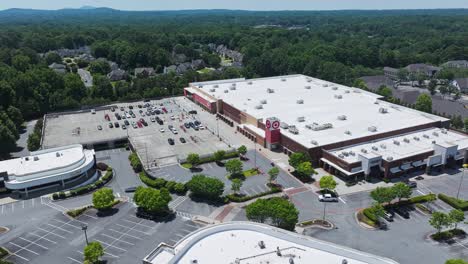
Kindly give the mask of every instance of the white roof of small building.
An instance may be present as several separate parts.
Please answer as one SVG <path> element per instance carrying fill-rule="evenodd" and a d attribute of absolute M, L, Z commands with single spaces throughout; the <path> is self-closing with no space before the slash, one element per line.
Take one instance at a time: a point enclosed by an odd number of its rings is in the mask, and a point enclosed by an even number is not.
<path fill-rule="evenodd" d="M 277 77 L 254 79 L 249 80 L 239 79 L 192 83 L 191 85 L 200 89 L 214 98 L 220 99 L 242 111 L 247 113 L 258 119 L 265 119 L 269 117 L 276 117 L 289 125 L 294 125 L 299 130 L 299 134 L 295 135 L 282 128 L 283 134 L 304 146 L 310 148 L 372 135 L 440 121 L 444 121 L 448 119 L 383 101 L 381 96 L 356 88 L 349 87 L 302 75 L 278 76 Z M 321 125 L 328 123 L 332 124 L 332 128 L 316 131 L 305 127 L 314 123 Z M 263 104 L 260 110 L 257 106 L 265 99 L 267 104 Z M 298 121 L 298 117 L 305 117 L 303 122 Z M 385 109 L 387 113 L 380 113 L 381 108 Z M 370 131 L 369 127 L 375 127 L 376 131 Z M 311 144 L 312 140 L 317 141 L 317 145 Z M 346 120 L 339 120 L 340 116 Z"/>
<path fill-rule="evenodd" d="M 433 128 L 396 136 L 356 145 L 329 151 L 331 154 L 349 163 L 358 162 L 358 155 L 362 155 L 368 158 L 380 156 L 387 161 L 396 160 L 421 154 L 433 150 L 433 142 L 438 145 L 445 147 L 448 147 L 457 145 L 459 150 L 468 149 L 468 137 L 459 133 L 448 130 L 437 128 Z M 367 153 L 362 152 L 363 148 Z"/>
<path fill-rule="evenodd" d="M 295 264 L 308 264 L 312 263 L 329 264 L 342 264 L 344 259 L 349 264 L 397 264 L 395 261 L 342 246 L 319 240 L 262 224 L 247 222 L 230 222 L 203 228 L 185 237 L 172 248 L 165 250 L 161 246 L 146 257 L 145 262 L 157 264 L 188 263 L 212 264 L 227 263 L 245 264 L 250 263 L 290 263 L 288 259 L 292 258 Z M 263 241 L 265 247 L 262 249 L 259 245 L 259 241 Z M 276 255 L 279 247 L 282 256 Z M 168 260 L 172 253 L 172 259 Z"/>
<path fill-rule="evenodd" d="M 20 177 L 34 174 L 38 174 L 42 172 L 54 170 L 71 166 L 84 160 L 85 155 L 85 151 L 81 145 L 72 145 L 69 146 L 54 148 L 31 152 L 29 156 L 7 160 L 0 161 L 0 172 L 6 172 L 10 176 Z"/>

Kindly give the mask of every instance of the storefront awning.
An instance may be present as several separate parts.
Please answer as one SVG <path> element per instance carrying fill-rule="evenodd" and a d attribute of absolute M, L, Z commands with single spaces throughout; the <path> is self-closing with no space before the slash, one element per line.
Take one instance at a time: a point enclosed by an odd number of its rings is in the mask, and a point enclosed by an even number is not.
<path fill-rule="evenodd" d="M 411 164 L 409 163 L 405 164 L 404 164 L 400 166 L 402 170 L 408 170 L 412 168 Z"/>
<path fill-rule="evenodd" d="M 326 163 L 339 171 L 348 176 L 350 176 L 359 173 L 363 172 L 363 170 L 362 170 L 351 172 L 345 170 L 340 167 L 332 162 L 324 158 L 321 158 L 321 161 Z"/>
<path fill-rule="evenodd" d="M 395 168 L 390 168 L 390 173 L 394 174 L 402 171 L 401 170 L 401 169 L 397 167 L 393 167 Z"/>
<path fill-rule="evenodd" d="M 417 162 L 413 162 L 412 165 L 413 167 L 417 167 L 421 166 L 425 164 L 425 162 L 421 161 L 415 161 Z"/>

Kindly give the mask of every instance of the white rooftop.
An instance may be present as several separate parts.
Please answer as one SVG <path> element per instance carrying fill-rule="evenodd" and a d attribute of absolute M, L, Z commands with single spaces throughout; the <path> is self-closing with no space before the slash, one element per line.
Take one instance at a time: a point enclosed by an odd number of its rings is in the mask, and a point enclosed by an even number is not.
<path fill-rule="evenodd" d="M 69 167 L 84 160 L 85 154 L 82 145 L 72 145 L 69 146 L 54 148 L 31 152 L 29 156 L 8 160 L 0 161 L 0 172 L 4 172 L 6 171 L 9 176 L 13 176 L 20 177 L 52 170 Z"/>
<path fill-rule="evenodd" d="M 349 163 L 358 162 L 358 155 L 362 155 L 369 158 L 378 156 L 387 161 L 396 160 L 427 152 L 433 150 L 433 142 L 444 147 L 458 145 L 458 150 L 468 149 L 468 137 L 459 133 L 444 129 L 436 128 L 432 128 L 415 132 L 387 138 L 333 150 L 330 151 L 330 153 Z M 361 151 L 365 149 L 365 153 Z"/>
<path fill-rule="evenodd" d="M 291 133 L 286 129 L 282 129 L 282 134 L 309 148 L 376 134 L 439 121 L 446 121 L 447 119 L 386 102 L 380 100 L 381 96 L 355 88 L 349 87 L 302 75 L 290 75 L 275 77 L 246 80 L 240 79 L 192 83 L 192 87 L 197 87 L 214 98 L 219 99 L 256 118 L 264 120 L 269 117 L 276 117 L 290 126 L 294 124 L 300 132 L 296 135 Z M 316 131 L 305 127 L 316 122 L 318 127 L 324 124 L 332 124 L 331 128 Z M 301 117 L 305 121 L 298 121 Z M 316 141 L 315 145 L 310 141 Z"/>
<path fill-rule="evenodd" d="M 247 222 L 231 222 L 203 228 L 185 237 L 172 248 L 159 247 L 144 259 L 145 263 L 160 264 L 185 263 L 216 264 L 223 263 L 236 264 L 259 263 L 290 263 L 291 258 L 297 264 L 315 263 L 326 264 L 342 264 L 344 259 L 349 264 L 397 264 L 392 260 L 377 256 L 298 234 L 262 224 Z M 259 244 L 260 240 L 265 244 L 263 250 Z M 171 254 L 173 259 L 167 259 Z M 277 254 L 278 247 L 281 255 Z"/>

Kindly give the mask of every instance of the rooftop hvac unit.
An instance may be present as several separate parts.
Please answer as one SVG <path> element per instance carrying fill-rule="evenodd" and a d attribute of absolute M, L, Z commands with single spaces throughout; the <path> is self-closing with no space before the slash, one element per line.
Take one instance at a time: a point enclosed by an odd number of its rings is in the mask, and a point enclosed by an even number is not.
<path fill-rule="evenodd" d="M 438 133 L 434 131 L 432 134 L 433 135 L 437 137 L 440 135 Z"/>
<path fill-rule="evenodd" d="M 324 87 L 328 87 L 330 85 L 326 84 L 321 85 Z"/>
<path fill-rule="evenodd" d="M 282 78 L 281 81 L 285 82 L 287 80 L 284 78 Z"/>
<path fill-rule="evenodd" d="M 215 88 L 219 88 L 219 85 L 215 84 L 217 85 L 212 86 Z"/>
<path fill-rule="evenodd" d="M 338 87 L 334 86 L 333 85 L 332 90 L 338 90 Z"/>
<path fill-rule="evenodd" d="M 397 140 L 393 140 L 393 144 L 398 145 L 400 145 L 400 142 Z"/>
<path fill-rule="evenodd" d="M 263 99 L 259 101 L 261 102 L 259 103 L 263 104 L 267 104 L 267 100 Z"/>
<path fill-rule="evenodd" d="M 338 99 L 342 99 L 342 95 L 334 95 L 334 98 Z"/>
<path fill-rule="evenodd" d="M 368 131 L 372 132 L 376 132 L 377 131 L 377 127 L 375 126 L 370 126 L 369 128 L 368 126 Z"/>
<path fill-rule="evenodd" d="M 441 133 L 443 134 L 447 134 L 447 130 L 445 129 L 441 129 Z"/>
<path fill-rule="evenodd" d="M 347 94 L 351 92 L 349 90 L 345 90 L 346 95 Z"/>
<path fill-rule="evenodd" d="M 318 131 L 328 129 L 333 127 L 334 126 L 330 123 L 319 124 L 314 122 L 314 123 L 306 125 L 306 128 L 316 131 Z"/>
<path fill-rule="evenodd" d="M 423 134 L 423 137 L 429 139 L 429 135 L 425 134 Z"/>
<path fill-rule="evenodd" d="M 349 151 L 349 153 L 351 156 L 355 156 L 355 152 L 353 151 Z"/>
<path fill-rule="evenodd" d="M 363 153 L 367 153 L 367 150 L 365 149 L 361 149 L 362 154 Z"/>
<path fill-rule="evenodd" d="M 252 83 L 254 82 L 250 81 L 249 80 L 248 85 L 252 85 Z"/>
<path fill-rule="evenodd" d="M 56 157 L 60 157 L 61 156 L 59 152 L 56 152 Z"/>
<path fill-rule="evenodd" d="M 297 126 L 292 125 L 294 126 L 289 126 L 289 132 L 296 135 L 299 134 L 299 130 L 295 127 Z"/>
<path fill-rule="evenodd" d="M 305 89 L 311 89 L 311 86 L 305 86 Z"/>
<path fill-rule="evenodd" d="M 411 141 L 407 138 L 405 138 L 402 140 L 406 143 L 409 143 Z"/>
<path fill-rule="evenodd" d="M 420 139 L 418 136 L 414 136 L 413 139 L 417 141 L 421 140 Z"/>
<path fill-rule="evenodd" d="M 345 151 L 343 151 L 342 154 L 347 157 L 348 155 L 349 157 L 349 153 Z"/>
<path fill-rule="evenodd" d="M 274 93 L 274 89 L 268 88 L 267 89 L 267 93 Z"/>
<path fill-rule="evenodd" d="M 200 85 L 197 87 L 202 88 L 203 88 L 203 85 Z"/>
<path fill-rule="evenodd" d="M 38 156 L 34 156 L 33 159 L 34 161 L 38 161 L 39 159 L 39 157 Z"/>
<path fill-rule="evenodd" d="M 388 156 L 387 159 L 388 161 L 392 161 L 393 159 L 393 157 L 392 156 Z"/>
<path fill-rule="evenodd" d="M 263 109 L 263 105 L 259 104 L 260 105 L 256 105 L 255 108 L 256 109 Z"/>
<path fill-rule="evenodd" d="M 381 145 L 380 143 L 380 147 L 383 149 L 386 149 L 386 145 L 382 143 Z"/>
<path fill-rule="evenodd" d="M 347 116 L 345 115 L 341 115 L 337 117 L 339 121 L 340 120 L 346 120 L 347 118 Z"/>
<path fill-rule="evenodd" d="M 379 108 L 379 113 L 388 113 L 388 109 L 383 107 Z"/>
<path fill-rule="evenodd" d="M 303 99 L 299 99 L 295 102 L 298 104 L 303 104 L 304 102 L 304 100 Z"/>
<path fill-rule="evenodd" d="M 190 264 L 198 264 L 198 260 L 194 259 L 193 258 L 190 262 Z"/>
<path fill-rule="evenodd" d="M 236 86 L 236 83 L 232 83 L 231 86 L 234 87 Z"/>
<path fill-rule="evenodd" d="M 379 101 L 377 100 L 373 103 L 375 104 L 379 104 Z"/>
<path fill-rule="evenodd" d="M 344 132 L 344 133 L 348 135 L 351 135 L 351 131 L 347 130 Z"/>
<path fill-rule="evenodd" d="M 234 86 L 232 86 L 228 89 L 232 90 L 236 90 L 236 87 Z"/>
<path fill-rule="evenodd" d="M 289 127 L 289 125 L 288 124 L 284 122 L 280 122 L 280 127 L 284 129 L 288 129 Z"/>
<path fill-rule="evenodd" d="M 228 90 L 224 90 L 224 93 L 228 93 L 230 91 Z"/>
<path fill-rule="evenodd" d="M 362 92 L 358 89 L 353 90 L 354 93 L 360 93 Z"/>
<path fill-rule="evenodd" d="M 372 150 L 377 151 L 378 151 L 378 147 L 374 146 L 372 146 Z"/>
<path fill-rule="evenodd" d="M 312 79 L 308 79 L 307 82 L 310 82 L 308 83 L 312 82 Z"/>
<path fill-rule="evenodd" d="M 315 140 L 311 140 L 311 144 L 314 145 L 318 145 L 318 142 Z"/>
<path fill-rule="evenodd" d="M 344 155 L 343 154 L 339 154 L 338 157 L 342 159 L 344 158 Z"/>
<path fill-rule="evenodd" d="M 263 240 L 261 240 L 261 242 L 260 240 L 258 244 L 261 249 L 264 249 L 265 248 L 265 244 Z"/>
<path fill-rule="evenodd" d="M 212 88 L 208 91 L 213 92 L 215 92 L 215 90 L 216 89 Z"/>
<path fill-rule="evenodd" d="M 433 142 L 432 140 L 432 144 L 436 144 L 436 143 L 435 139 Z"/>
<path fill-rule="evenodd" d="M 299 116 L 301 117 L 297 117 L 297 122 L 304 122 L 305 121 L 305 117 L 303 116 Z"/>

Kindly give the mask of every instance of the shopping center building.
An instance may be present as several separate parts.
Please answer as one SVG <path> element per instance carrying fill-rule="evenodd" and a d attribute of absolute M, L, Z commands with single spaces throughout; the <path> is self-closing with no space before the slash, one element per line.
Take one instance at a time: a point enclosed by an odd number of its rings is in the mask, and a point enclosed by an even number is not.
<path fill-rule="evenodd" d="M 230 222 L 206 227 L 198 230 L 183 238 L 173 246 L 162 243 L 143 260 L 143 264 L 170 264 L 174 263 L 207 264 L 232 263 L 238 264 L 257 263 L 279 263 L 302 264 L 318 263 L 325 264 L 398 264 L 395 261 L 335 244 L 323 241 L 263 224 L 248 222 Z"/>
<path fill-rule="evenodd" d="M 29 156 L 2 161 L 0 161 L 0 186 L 9 190 L 20 197 L 28 197 L 31 193 L 46 192 L 51 192 L 75 186 L 91 178 L 96 176 L 96 163 L 94 150 L 84 149 L 82 145 L 72 145 L 62 147 L 54 148 L 31 152 Z"/>
<path fill-rule="evenodd" d="M 255 79 L 237 79 L 192 83 L 184 90 L 186 96 L 210 112 L 217 115 L 219 119 L 236 125 L 237 131 L 267 148 L 282 151 L 287 154 L 298 152 L 308 153 L 315 165 L 320 166 L 336 175 L 349 176 L 376 174 L 386 177 L 395 177 L 410 169 L 419 169 L 436 167 L 463 161 L 467 157 L 468 137 L 461 133 L 447 130 L 450 122 L 448 119 L 384 101 L 382 96 L 356 88 L 349 87 L 302 75 L 283 76 Z M 393 143 L 388 144 L 394 140 L 402 144 Z"/>

